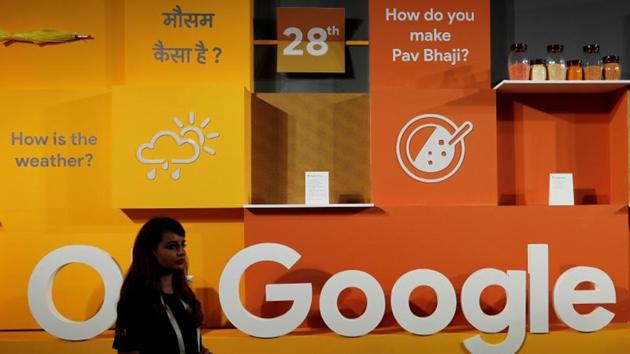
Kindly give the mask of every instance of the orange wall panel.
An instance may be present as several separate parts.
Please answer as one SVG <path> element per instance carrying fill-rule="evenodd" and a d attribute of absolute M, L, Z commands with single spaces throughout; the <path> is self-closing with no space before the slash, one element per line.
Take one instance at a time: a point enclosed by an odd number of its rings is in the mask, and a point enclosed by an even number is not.
<path fill-rule="evenodd" d="M 310 327 L 325 327 L 318 312 L 318 296 L 325 281 L 335 273 L 350 269 L 362 270 L 371 274 L 381 283 L 387 298 L 394 283 L 403 273 L 418 268 L 428 268 L 441 272 L 449 278 L 458 292 L 466 278 L 474 271 L 488 267 L 504 270 L 527 270 L 527 245 L 536 243 L 549 244 L 549 268 L 550 292 L 559 275 L 569 268 L 580 265 L 600 268 L 612 278 L 617 291 L 617 305 L 605 306 L 616 313 L 615 321 L 630 320 L 630 302 L 627 224 L 627 208 L 623 205 L 560 207 L 535 206 L 507 207 L 480 206 L 476 207 L 417 207 L 377 208 L 356 212 L 304 212 L 296 211 L 280 212 L 250 211 L 245 213 L 245 246 L 265 242 L 276 242 L 293 248 L 303 256 L 290 271 L 279 265 L 267 262 L 252 266 L 246 274 L 245 288 L 247 307 L 253 312 L 263 316 L 278 316 L 288 309 L 286 303 L 268 303 L 264 301 L 265 284 L 311 282 L 314 290 L 312 310 L 303 326 Z M 357 290 L 342 294 L 339 306 L 347 316 L 360 315 L 365 307 L 365 297 Z M 418 313 L 432 313 L 436 298 L 429 292 L 419 291 L 412 294 L 412 304 Z M 482 298 L 483 305 L 490 313 L 500 311 L 504 303 L 504 294 L 500 291 L 487 291 Z M 388 307 L 381 326 L 396 325 Z M 466 324 L 459 308 L 452 324 Z M 557 324 L 558 320 L 550 309 L 550 321 Z"/>
<path fill-rule="evenodd" d="M 496 182 L 496 144 L 495 95 L 490 86 L 490 19 L 489 2 L 471 1 L 453 1 L 436 3 L 428 1 L 410 1 L 394 3 L 383 0 L 374 0 L 370 4 L 370 82 L 372 131 L 372 185 L 374 202 L 381 205 L 496 205 L 497 199 Z M 401 167 L 397 158 L 397 138 L 402 128 L 413 118 L 425 114 L 438 114 L 449 118 L 458 126 L 467 121 L 473 122 L 473 129 L 465 138 L 465 156 L 459 170 L 449 178 L 437 183 L 420 182 L 407 175 Z M 432 8 L 441 12 L 446 19 L 448 11 L 465 11 L 474 14 L 474 21 L 449 24 L 447 19 L 440 22 L 426 21 L 424 16 Z M 470 53 L 465 60 L 457 63 L 428 61 L 424 59 L 424 51 L 434 49 L 443 53 L 464 48 Z M 452 33 L 450 41 L 411 41 L 410 32 L 430 32 L 434 30 Z M 399 12 L 421 12 L 419 21 L 397 21 L 385 15 L 395 10 Z M 396 49 L 419 54 L 419 60 L 404 62 L 393 57 Z M 415 156 L 423 145 L 416 144 L 410 148 L 411 156 Z M 454 149 L 461 152 L 464 144 L 458 144 Z"/>
<path fill-rule="evenodd" d="M 543 94 L 501 95 L 497 112 L 498 118 L 499 203 L 504 205 L 547 204 L 549 173 L 574 173 L 575 204 L 627 204 L 626 174 L 627 148 L 626 128 L 627 110 L 625 91 L 611 94 L 584 95 L 566 94 Z"/>

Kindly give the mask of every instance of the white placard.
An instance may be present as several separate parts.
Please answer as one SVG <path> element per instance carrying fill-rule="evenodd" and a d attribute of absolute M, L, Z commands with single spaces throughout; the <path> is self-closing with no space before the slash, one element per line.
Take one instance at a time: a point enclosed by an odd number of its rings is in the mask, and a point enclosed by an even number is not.
<path fill-rule="evenodd" d="M 573 173 L 550 173 L 549 180 L 549 205 L 574 205 Z"/>
<path fill-rule="evenodd" d="M 305 174 L 305 204 L 312 205 L 322 205 L 329 204 L 329 171 L 323 171 L 316 172 L 312 171 L 307 171 Z"/>

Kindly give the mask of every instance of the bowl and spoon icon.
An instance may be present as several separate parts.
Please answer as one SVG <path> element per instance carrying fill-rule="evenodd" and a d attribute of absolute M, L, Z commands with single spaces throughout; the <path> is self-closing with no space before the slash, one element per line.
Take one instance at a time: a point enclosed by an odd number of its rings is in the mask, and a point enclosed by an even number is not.
<path fill-rule="evenodd" d="M 451 120 L 443 116 L 435 114 L 425 114 L 411 119 L 400 131 L 397 141 L 397 157 L 402 168 L 409 176 L 416 180 L 427 183 L 436 183 L 447 179 L 457 172 L 463 161 L 465 153 L 465 146 L 464 139 L 473 129 L 473 124 L 468 120 L 458 126 Z M 426 132 L 427 128 L 433 130 L 418 152 L 414 155 L 411 148 L 419 132 Z M 458 155 L 459 159 L 453 164 Z"/>

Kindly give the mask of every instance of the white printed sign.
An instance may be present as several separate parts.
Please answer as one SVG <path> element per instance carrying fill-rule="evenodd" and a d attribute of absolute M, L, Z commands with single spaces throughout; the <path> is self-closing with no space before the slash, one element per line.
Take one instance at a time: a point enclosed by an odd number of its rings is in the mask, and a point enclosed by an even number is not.
<path fill-rule="evenodd" d="M 305 172 L 305 204 L 310 205 L 324 205 L 329 204 L 329 172 L 325 171 L 321 172 L 314 172 Z"/>
<path fill-rule="evenodd" d="M 549 177 L 549 205 L 554 206 L 561 206 L 574 205 L 574 199 L 573 176 L 571 173 L 551 173 Z"/>

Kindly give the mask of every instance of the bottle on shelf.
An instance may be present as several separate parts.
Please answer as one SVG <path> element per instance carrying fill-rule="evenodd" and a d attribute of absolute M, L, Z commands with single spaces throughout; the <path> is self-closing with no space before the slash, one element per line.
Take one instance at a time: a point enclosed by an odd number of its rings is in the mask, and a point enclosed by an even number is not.
<path fill-rule="evenodd" d="M 531 80 L 534 81 L 543 81 L 547 80 L 547 76 L 546 61 L 543 59 L 535 59 L 531 61 Z"/>
<path fill-rule="evenodd" d="M 547 46 L 547 66 L 548 76 L 549 80 L 566 80 L 566 63 L 563 54 L 564 46 L 560 44 L 552 44 Z"/>
<path fill-rule="evenodd" d="M 602 80 L 602 62 L 601 58 L 599 54 L 600 50 L 600 46 L 596 44 L 592 44 L 582 47 L 585 54 L 584 67 L 584 80 Z"/>
<path fill-rule="evenodd" d="M 603 58 L 604 68 L 604 80 L 621 80 L 621 73 L 620 60 L 619 56 L 615 55 L 608 55 Z"/>
<path fill-rule="evenodd" d="M 530 67 L 529 60 L 527 54 L 527 45 L 523 43 L 515 43 L 511 46 L 511 50 L 508 59 L 508 71 L 510 80 L 529 80 L 530 71 Z"/>
<path fill-rule="evenodd" d="M 568 80 L 573 81 L 583 80 L 583 75 L 582 60 L 570 60 L 566 62 L 568 67 L 567 72 L 567 76 Z"/>

